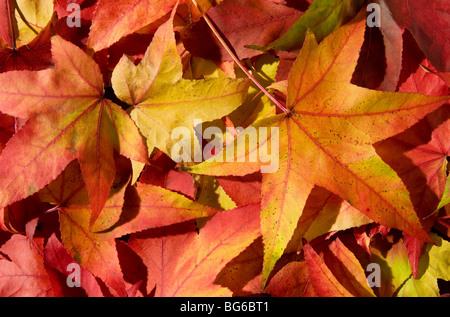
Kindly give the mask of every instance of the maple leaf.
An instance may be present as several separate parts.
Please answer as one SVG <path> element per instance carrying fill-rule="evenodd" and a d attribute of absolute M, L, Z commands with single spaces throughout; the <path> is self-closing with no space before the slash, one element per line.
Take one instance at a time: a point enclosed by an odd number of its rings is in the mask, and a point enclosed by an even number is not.
<path fill-rule="evenodd" d="M 301 251 L 302 243 L 303 238 L 310 241 L 320 236 L 325 234 L 357 227 L 372 222 L 369 218 L 338 196 L 320 187 L 315 187 L 311 192 L 305 204 L 302 214 L 299 219 L 295 230 L 286 248 L 285 253 L 292 252 Z"/>
<path fill-rule="evenodd" d="M 34 70 L 34 71 L 48 68 L 54 65 L 51 54 L 51 45 L 50 41 L 51 33 L 51 27 L 50 22 L 45 29 L 40 32 L 33 40 L 26 45 L 21 46 L 15 50 L 8 47 L 0 48 L 0 58 L 1 62 L 0 67 L 0 72 L 5 72 L 13 70 Z"/>
<path fill-rule="evenodd" d="M 81 19 L 89 20 L 93 20 L 93 15 L 97 4 L 97 0 L 55 0 L 54 7 L 55 5 L 54 11 L 57 12 L 59 18 L 67 17 L 73 13 L 73 11 L 69 10 L 71 3 L 77 3 L 80 7 L 80 15 Z"/>
<path fill-rule="evenodd" d="M 261 270 L 262 266 L 263 250 L 262 238 L 260 236 L 235 258 L 226 264 L 217 276 L 214 283 L 228 288 L 233 292 L 233 296 L 247 296 L 251 294 L 261 294 L 260 282 Z"/>
<path fill-rule="evenodd" d="M 139 177 L 139 182 L 159 186 L 175 192 L 181 193 L 191 199 L 195 200 L 196 189 L 192 175 L 188 173 L 179 171 L 175 169 L 176 163 L 161 151 L 160 151 L 151 158 L 151 165 L 147 165 Z"/>
<path fill-rule="evenodd" d="M 8 24 L 9 20 L 8 18 L 2 18 L 4 19 L 0 19 L 0 47 L 8 45 L 11 45 L 11 42 L 9 28 Z M 3 17 L 7 17 L 8 13 L 8 10 L 6 5 L 2 6 L 0 6 L 0 16 Z"/>
<path fill-rule="evenodd" d="M 155 296 L 167 297 L 182 296 L 230 296 L 230 290 L 213 283 L 217 275 L 223 267 L 256 239 L 260 235 L 259 224 L 259 204 L 252 204 L 227 211 L 218 212 L 201 230 L 197 236 L 195 224 L 191 223 L 184 224 L 181 228 L 169 227 L 131 236 L 129 242 L 130 247 L 139 255 L 150 270 L 148 278 L 148 289 L 156 287 Z M 184 245 L 180 251 L 180 244 Z"/>
<path fill-rule="evenodd" d="M 450 204 L 450 176 L 447 176 L 444 192 L 442 196 L 442 198 L 437 208 L 436 208 L 437 210 L 449 204 Z"/>
<path fill-rule="evenodd" d="M 173 20 L 176 9 L 174 9 L 169 20 L 158 29 L 143 58 L 137 66 L 124 55 L 112 73 L 112 85 L 117 96 L 123 101 L 133 106 L 130 114 L 142 133 L 147 139 L 147 144 L 149 153 L 155 146 L 172 158 L 172 146 L 180 140 L 172 138 L 171 132 L 176 128 L 189 128 L 191 145 L 196 142 L 194 126 L 196 120 L 209 121 L 220 118 L 237 108 L 244 101 L 250 84 L 247 79 L 215 78 L 200 80 L 187 80 L 182 78 L 183 70 L 180 56 L 178 55 L 173 28 Z"/>
<path fill-rule="evenodd" d="M 364 27 L 367 11 L 364 0 L 117 0 L 5 0 L 0 2 L 0 296 L 274 296 L 446 296 L 449 279 L 450 192 L 448 131 L 449 125 L 448 12 L 443 2 L 374 0 L 382 24 L 376 27 Z M 80 9 L 81 27 L 70 27 L 74 14 L 67 7 L 74 2 Z M 366 277 L 369 263 L 378 265 L 375 288 Z M 80 272 L 79 287 L 71 287 L 68 278 Z M 173 136 L 182 131 L 182 140 Z"/>
<path fill-rule="evenodd" d="M 27 123 L 9 141 L 0 158 L 0 206 L 5 206 L 33 194 L 56 178 L 63 169 L 74 159 L 79 159 L 84 180 L 88 189 L 92 209 L 91 226 L 100 213 L 109 193 L 115 174 L 113 155 L 113 149 L 127 157 L 143 163 L 147 162 L 147 154 L 145 146 L 137 128 L 127 114 L 117 105 L 103 97 L 104 90 L 102 76 L 96 63 L 79 48 L 56 35 L 52 40 L 52 52 L 56 68 L 38 72 L 28 71 L 16 71 L 0 74 L 0 111 L 16 117 L 27 118 Z"/>
<path fill-rule="evenodd" d="M 384 22 L 380 24 L 380 30 L 383 36 L 383 41 L 385 49 L 385 54 L 386 64 L 385 75 L 382 83 L 379 88 L 384 91 L 395 91 L 397 86 L 402 66 L 402 56 L 401 52 L 407 49 L 402 47 L 403 41 L 402 35 L 404 31 L 404 29 L 396 24 L 391 12 L 388 7 L 385 0 L 378 0 L 377 2 L 380 6 L 381 18 Z M 374 31 L 374 28 L 369 29 Z"/>
<path fill-rule="evenodd" d="M 319 185 L 338 195 L 376 222 L 399 229 L 426 241 L 430 239 L 422 227 L 410 200 L 408 191 L 394 170 L 379 157 L 372 144 L 401 132 L 411 126 L 428 113 L 438 108 L 448 100 L 448 96 L 437 97 L 414 94 L 375 91 L 349 84 L 357 61 L 358 51 L 362 44 L 365 27 L 360 15 L 353 21 L 341 27 L 326 38 L 318 45 L 313 34 L 309 32 L 301 51 L 291 70 L 288 82 L 286 108 L 284 113 L 258 121 L 252 127 L 278 127 L 280 166 L 276 172 L 263 174 L 261 225 L 265 247 L 264 282 L 275 263 L 280 257 L 291 237 L 309 194 L 314 185 Z M 263 163 L 229 163 L 217 162 L 213 159 L 189 168 L 190 172 L 211 175 L 243 175 L 257 171 Z M 245 135 L 228 147 L 239 153 L 235 148 L 245 146 Z M 253 146 L 245 154 L 245 162 L 249 162 L 249 153 L 259 150 Z M 267 143 L 272 148 L 273 136 L 269 136 Z M 234 162 L 238 161 L 235 153 Z"/>

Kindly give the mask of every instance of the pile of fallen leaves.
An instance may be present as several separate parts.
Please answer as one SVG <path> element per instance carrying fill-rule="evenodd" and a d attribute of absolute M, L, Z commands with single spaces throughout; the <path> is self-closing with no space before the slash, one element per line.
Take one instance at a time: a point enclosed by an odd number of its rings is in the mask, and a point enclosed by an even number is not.
<path fill-rule="evenodd" d="M 363 0 L 132 0 L 4 0 L 0 4 L 0 296 L 438 296 L 448 294 L 450 275 L 450 203 L 448 169 L 450 120 L 449 95 L 450 74 L 449 7 L 445 0 L 376 0 L 374 6 Z M 182 127 L 195 148 L 213 145 L 207 160 L 175 160 L 172 155 L 179 140 L 172 133 Z M 252 155 L 267 150 L 277 154 L 276 170 L 263 172 L 268 157 Z M 209 142 L 221 136 L 224 150 Z M 218 128 L 222 135 L 205 133 L 209 126 Z M 235 157 L 219 160 L 229 149 Z M 258 142 L 250 142 L 252 134 L 258 134 Z"/>

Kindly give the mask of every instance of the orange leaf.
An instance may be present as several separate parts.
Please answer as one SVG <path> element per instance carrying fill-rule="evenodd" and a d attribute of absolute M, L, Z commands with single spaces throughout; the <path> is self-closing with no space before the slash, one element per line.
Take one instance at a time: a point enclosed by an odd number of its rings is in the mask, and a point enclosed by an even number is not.
<path fill-rule="evenodd" d="M 79 277 L 80 288 L 76 287 L 69 287 L 67 284 L 67 277 L 71 272 L 68 270 L 69 264 L 76 263 L 67 252 L 64 247 L 54 234 L 48 239 L 48 240 L 44 250 L 44 262 L 56 296 L 78 297 L 83 296 L 102 297 L 103 294 L 99 285 L 94 276 L 88 271 L 80 267 L 80 279 Z"/>
<path fill-rule="evenodd" d="M 334 274 L 339 280 L 341 284 L 355 296 L 362 297 L 372 297 L 376 295 L 372 291 L 367 282 L 365 272 L 355 255 L 338 239 L 336 239 L 328 247 L 331 252 L 326 254 L 326 261 L 330 263 L 329 267 Z"/>
<path fill-rule="evenodd" d="M 308 268 L 311 281 L 317 294 L 322 297 L 351 297 L 352 295 L 348 290 L 343 287 L 341 283 L 337 280 L 329 269 L 323 261 L 319 256 L 309 244 L 306 244 L 303 248 Z"/>
<path fill-rule="evenodd" d="M 216 277 L 222 268 L 248 246 L 260 235 L 259 224 L 259 204 L 252 204 L 216 214 L 200 231 L 198 235 L 195 230 L 195 226 L 191 223 L 184 224 L 182 233 L 174 231 L 173 227 L 150 231 L 146 234 L 132 236 L 129 243 L 132 249 L 142 258 L 148 269 L 148 289 L 156 288 L 155 296 L 231 296 L 230 291 L 214 283 Z"/>
<path fill-rule="evenodd" d="M 44 263 L 42 255 L 30 242 L 25 236 L 16 234 L 0 248 L 0 252 L 8 256 L 9 260 L 5 258 L 0 258 L 0 297 L 42 297 L 53 296 L 53 292 L 51 284 L 44 267 Z"/>
<path fill-rule="evenodd" d="M 281 256 L 293 234 L 309 194 L 315 185 L 323 187 L 344 199 L 351 205 L 378 223 L 401 230 L 425 240 L 430 241 L 427 233 L 421 225 L 410 199 L 408 190 L 394 170 L 380 158 L 373 147 L 374 143 L 400 133 L 449 100 L 449 96 L 428 96 L 417 94 L 375 91 L 356 86 L 350 83 L 364 37 L 365 23 L 363 11 L 354 20 L 338 29 L 318 44 L 312 32 L 308 33 L 301 51 L 290 72 L 287 91 L 286 112 L 256 122 L 253 127 L 279 128 L 279 169 L 272 173 L 265 173 L 262 180 L 261 227 L 265 249 L 265 261 L 263 273 L 263 286 L 276 262 Z M 234 163 L 238 161 L 236 154 L 232 163 L 224 159 L 219 164 L 215 158 L 188 169 L 194 173 L 213 175 L 244 175 L 255 171 L 254 163 Z M 245 155 L 246 162 L 249 162 L 249 154 L 259 150 L 259 145 L 252 144 Z M 245 146 L 245 136 L 236 140 L 230 147 Z M 272 147 L 276 140 L 271 134 L 268 138 Z M 264 162 L 258 162 L 260 167 L 264 167 Z M 221 155 L 227 152 L 228 146 Z"/>
<path fill-rule="evenodd" d="M 264 291 L 274 297 L 316 297 L 317 295 L 312 285 L 308 270 L 307 263 L 304 261 L 294 261 L 287 264 L 278 272 L 273 276 Z"/>
<path fill-rule="evenodd" d="M 38 72 L 28 71 L 16 71 L 0 74 L 0 111 L 16 117 L 28 118 L 27 123 L 11 139 L 3 151 L 0 160 L 0 208 L 33 194 L 58 176 L 61 171 L 76 157 L 79 161 L 88 192 L 92 209 L 91 226 L 98 217 L 108 196 L 115 174 L 115 167 L 113 157 L 113 149 L 130 159 L 147 163 L 147 152 L 140 133 L 128 114 L 117 105 L 103 97 L 104 89 L 102 76 L 98 65 L 79 48 L 56 35 L 52 40 L 52 50 L 55 68 Z"/>
<path fill-rule="evenodd" d="M 151 228 L 170 225 L 176 223 L 214 215 L 218 210 L 199 204 L 181 195 L 153 185 L 139 183 L 135 186 L 124 187 L 107 200 L 104 210 L 90 232 L 89 228 L 90 210 L 88 206 L 72 206 L 60 208 L 60 218 L 62 242 L 73 258 L 85 268 L 104 281 L 115 295 L 125 296 L 126 291 L 117 254 L 115 238 L 128 234 Z"/>
<path fill-rule="evenodd" d="M 88 41 L 88 46 L 97 51 L 101 50 L 110 46 L 116 42 L 121 38 L 137 31 L 147 25 L 161 18 L 174 7 L 178 0 L 161 0 L 157 1 L 141 0 L 117 0 L 112 2 L 107 0 L 100 0 L 95 11 Z"/>

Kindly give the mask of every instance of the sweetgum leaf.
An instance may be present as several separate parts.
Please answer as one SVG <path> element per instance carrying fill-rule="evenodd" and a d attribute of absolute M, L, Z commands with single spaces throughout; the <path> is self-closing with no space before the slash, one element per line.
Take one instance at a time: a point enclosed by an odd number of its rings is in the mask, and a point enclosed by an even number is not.
<path fill-rule="evenodd" d="M 197 235 L 193 223 L 186 223 L 182 228 L 182 233 L 178 232 L 172 228 L 162 228 L 157 230 L 131 236 L 129 243 L 131 247 L 142 259 L 149 269 L 148 284 L 149 289 L 156 287 L 155 296 L 173 297 L 178 296 L 229 296 L 231 291 L 214 283 L 215 278 L 222 268 L 256 239 L 260 235 L 259 224 L 259 204 L 252 204 L 227 211 L 223 211 L 216 214 Z M 182 243 L 183 249 L 179 248 Z M 158 263 L 156 267 L 153 263 Z"/>
<path fill-rule="evenodd" d="M 180 194 L 152 185 L 139 183 L 131 188 L 125 186 L 107 200 L 104 210 L 91 230 L 89 230 L 90 212 L 89 206 L 77 205 L 59 208 L 60 216 L 62 242 L 72 257 L 85 268 L 104 281 L 115 295 L 124 296 L 125 288 L 117 255 L 115 238 L 150 228 L 165 226 L 194 219 L 213 216 L 219 210 L 202 205 L 187 198 Z"/>
<path fill-rule="evenodd" d="M 411 126 L 428 113 L 438 108 L 448 100 L 448 96 L 438 97 L 415 94 L 374 91 L 349 84 L 358 58 L 358 51 L 362 44 L 365 27 L 365 21 L 360 14 L 355 20 L 341 27 L 318 44 L 313 34 L 309 33 L 289 76 L 286 106 L 288 110 L 285 114 L 270 117 L 255 123 L 253 127 L 279 127 L 279 170 L 263 174 L 261 224 L 265 247 L 265 263 L 263 275 L 266 278 L 283 252 L 293 233 L 311 189 L 316 185 L 323 187 L 345 199 L 348 203 L 376 222 L 402 230 L 426 241 L 430 239 L 422 227 L 405 186 L 395 171 L 378 156 L 372 144 L 401 132 Z M 236 163 L 238 159 L 235 153 L 234 162 L 216 162 L 214 157 L 201 164 L 190 167 L 191 172 L 212 175 L 243 175 L 257 171 L 263 163 Z M 236 154 L 236 148 L 245 146 L 245 139 L 238 136 L 235 142 L 217 155 L 224 155 L 231 146 Z M 253 145 L 245 153 L 245 161 L 249 162 L 249 153 L 258 151 L 258 145 Z M 274 136 L 269 136 L 267 143 L 271 149 Z"/>
<path fill-rule="evenodd" d="M 9 141 L 0 158 L 0 203 L 2 207 L 31 195 L 52 181 L 73 159 L 78 159 L 88 191 L 92 209 L 91 226 L 99 215 L 108 196 L 115 174 L 113 150 L 136 161 L 147 162 L 147 154 L 145 146 L 137 128 L 132 120 L 120 107 L 109 100 L 103 98 L 103 80 L 97 64 L 79 48 L 56 35 L 52 40 L 52 50 L 55 68 L 39 72 L 27 71 L 17 71 L 0 74 L 0 111 L 10 115 L 29 119 L 24 127 Z"/>
<path fill-rule="evenodd" d="M 433 1 L 432 6 L 427 0 L 419 0 L 415 1 L 385 0 L 391 10 L 398 24 L 409 29 L 413 35 L 422 50 L 438 71 L 445 72 L 450 71 L 450 61 L 448 57 L 450 53 L 450 43 L 448 29 L 450 25 L 450 10 L 446 1 L 442 0 Z"/>
<path fill-rule="evenodd" d="M 0 296 L 5 297 L 44 297 L 53 296 L 53 290 L 48 276 L 44 267 L 44 261 L 42 255 L 34 246 L 30 244 L 29 240 L 24 236 L 17 234 L 11 237 L 0 249 L 0 252 L 8 256 L 9 259 L 4 258 L 0 258 Z"/>
<path fill-rule="evenodd" d="M 449 204 L 450 204 L 450 176 L 447 176 L 446 183 L 443 195 L 442 194 L 442 198 L 437 208 L 436 208 L 437 210 Z"/>
<path fill-rule="evenodd" d="M 442 279 L 448 281 L 450 278 L 448 262 L 450 251 L 448 242 L 432 233 L 434 243 L 425 245 L 425 251 L 420 258 L 417 278 L 413 278 L 411 269 L 408 262 L 408 255 L 405 245 L 404 240 L 400 239 L 387 248 L 380 243 L 374 244 L 372 248 L 373 254 L 371 261 L 379 264 L 381 268 L 381 287 L 379 288 L 380 296 L 398 296 L 415 297 L 420 296 L 431 297 L 435 297 L 440 295 L 437 279 Z"/>
<path fill-rule="evenodd" d="M 32 40 L 24 45 L 19 45 L 17 50 L 7 46 L 5 47 L 0 47 L 0 73 L 13 70 L 42 70 L 53 66 L 53 63 L 51 51 L 51 44 L 50 39 L 52 35 L 52 31 L 51 29 L 54 19 L 52 19 L 47 25 L 40 29 L 38 34 L 34 34 L 35 36 Z"/>
<path fill-rule="evenodd" d="M 80 288 L 76 287 L 68 287 L 66 280 L 69 273 L 67 269 L 70 264 L 76 263 L 68 253 L 62 244 L 54 234 L 48 239 L 44 249 L 44 263 L 51 283 L 56 296 L 78 297 L 83 296 L 102 297 L 103 294 L 99 285 L 94 276 L 88 271 L 80 267 L 80 276 L 79 280 L 80 284 Z"/>
<path fill-rule="evenodd" d="M 17 28 L 16 41 L 17 47 L 27 44 L 33 40 L 40 31 L 42 31 L 48 23 L 52 17 L 54 7 L 53 0 L 16 0 L 14 6 L 14 28 Z"/>
<path fill-rule="evenodd" d="M 329 269 L 320 257 L 312 247 L 308 244 L 306 244 L 303 249 L 306 261 L 308 268 L 310 278 L 315 291 L 319 296 L 324 297 L 352 297 L 353 295 L 337 280 Z"/>
<path fill-rule="evenodd" d="M 381 27 L 364 27 L 368 14 L 363 0 L 118 0 L 0 0 L 0 296 L 188 296 L 448 296 L 450 218 L 449 189 L 449 127 L 448 10 L 442 1 L 373 0 L 381 6 Z M 381 285 L 371 288 L 366 277 L 369 262 L 380 264 Z M 67 285 L 68 264 L 80 264 L 80 288 Z M 74 16 L 67 6 L 73 2 L 80 6 L 81 27 L 70 27 L 67 22 Z M 182 153 L 171 152 L 190 141 L 190 159 L 177 163 Z M 204 146 L 210 155 L 195 167 Z M 205 134 L 211 126 L 219 129 L 212 137 Z M 171 137 L 183 128 L 183 139 Z"/>
<path fill-rule="evenodd" d="M 4 45 L 11 45 L 10 33 L 9 29 L 8 20 L 7 16 L 8 16 L 7 6 L 6 5 L 2 5 L 1 7 L 0 5 L 0 15 L 3 19 L 0 19 L 0 48 Z"/>
<path fill-rule="evenodd" d="M 155 146 L 172 158 L 171 150 L 174 144 L 180 140 L 173 140 L 171 133 L 174 129 L 185 127 L 190 131 L 191 139 L 189 139 L 191 146 L 196 142 L 194 127 L 194 120 L 198 119 L 204 122 L 221 118 L 240 106 L 245 99 L 250 82 L 243 79 L 219 78 L 213 78 L 201 80 L 187 80 L 182 78 L 183 70 L 180 56 L 178 55 L 173 28 L 173 18 L 176 10 L 173 10 L 171 18 L 158 29 L 141 62 L 136 66 L 124 55 L 114 70 L 112 77 L 112 84 L 117 96 L 123 101 L 133 106 L 131 116 L 146 139 L 149 153 Z M 193 158 L 193 150 L 190 154 Z"/>
<path fill-rule="evenodd" d="M 329 263 L 330 270 L 333 272 L 334 276 L 338 277 L 341 284 L 355 296 L 362 297 L 374 297 L 375 295 L 373 291 L 368 284 L 364 269 L 363 268 L 353 252 L 344 245 L 339 238 L 331 242 L 325 255 L 325 261 Z"/>
<path fill-rule="evenodd" d="M 245 47 L 248 45 L 265 45 L 270 43 L 276 39 L 281 34 L 285 33 L 295 21 L 301 16 L 301 12 L 292 8 L 282 5 L 276 4 L 269 0 L 228 0 L 209 10 L 207 13 L 233 48 L 236 54 L 241 59 L 250 58 L 262 53 Z M 194 55 L 214 60 L 223 60 L 232 61 L 231 57 L 212 34 L 204 20 L 201 20 L 181 36 L 186 49 Z"/>
<path fill-rule="evenodd" d="M 316 297 L 317 295 L 311 282 L 311 279 L 309 275 L 308 267 L 306 261 L 294 261 L 285 265 L 280 271 L 275 274 L 263 291 L 275 297 Z"/>
<path fill-rule="evenodd" d="M 285 34 L 271 43 L 265 46 L 249 46 L 256 49 L 265 50 L 273 49 L 276 50 L 282 50 L 286 51 L 300 48 L 305 38 L 308 29 L 313 31 L 316 37 L 319 42 L 329 34 L 353 18 L 361 8 L 365 1 L 359 0 L 315 0 L 308 9 L 292 26 Z"/>
<path fill-rule="evenodd" d="M 99 0 L 95 12 L 87 45 L 96 51 L 99 51 L 110 46 L 123 37 L 137 31 L 147 25 L 162 17 L 167 13 L 169 13 L 179 0 L 163 0 L 159 1 L 141 0 L 130 1 L 126 0 L 111 1 L 107 0 Z"/>

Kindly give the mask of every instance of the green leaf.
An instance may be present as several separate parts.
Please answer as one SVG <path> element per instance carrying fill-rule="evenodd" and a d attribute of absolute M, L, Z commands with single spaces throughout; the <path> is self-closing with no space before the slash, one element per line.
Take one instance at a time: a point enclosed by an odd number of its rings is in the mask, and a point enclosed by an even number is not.
<path fill-rule="evenodd" d="M 283 36 L 271 43 L 265 46 L 247 46 L 247 47 L 260 50 L 294 50 L 300 48 L 304 41 L 308 28 L 313 31 L 318 42 L 322 40 L 328 35 L 354 17 L 361 8 L 365 1 L 361 0 L 315 0 L 308 9 L 292 26 Z"/>

